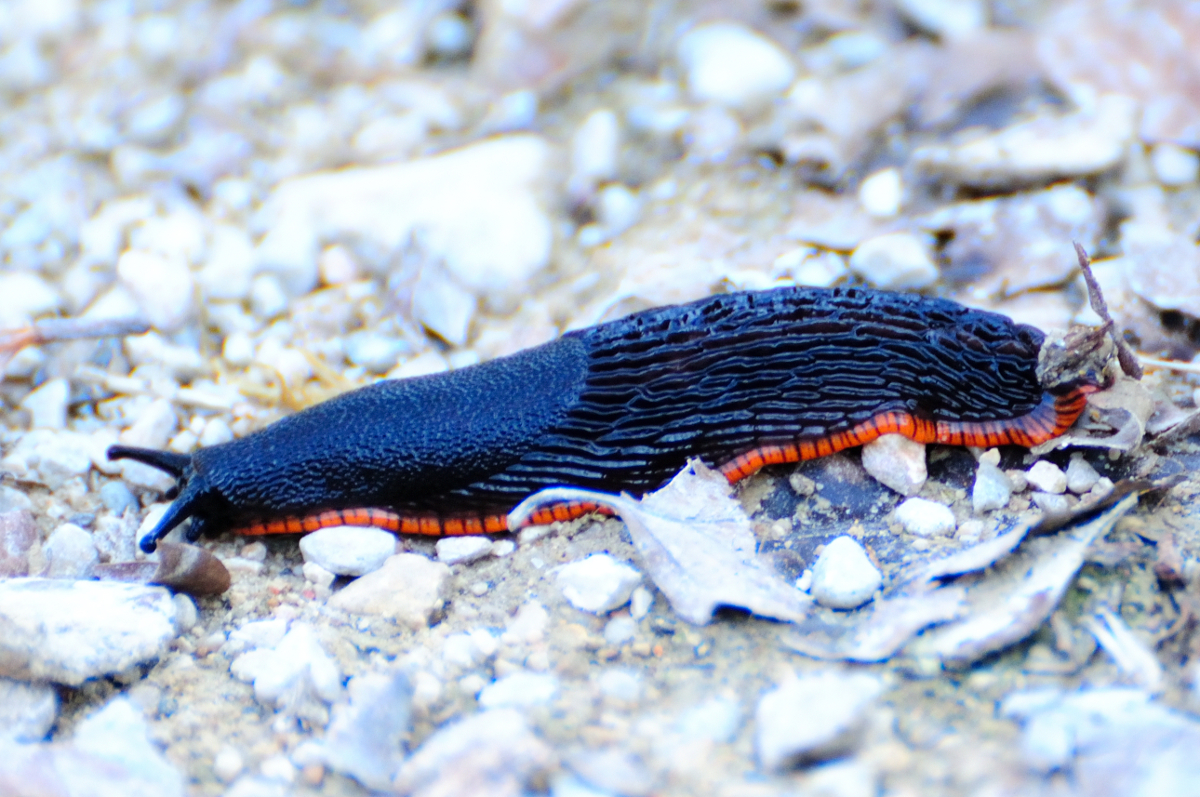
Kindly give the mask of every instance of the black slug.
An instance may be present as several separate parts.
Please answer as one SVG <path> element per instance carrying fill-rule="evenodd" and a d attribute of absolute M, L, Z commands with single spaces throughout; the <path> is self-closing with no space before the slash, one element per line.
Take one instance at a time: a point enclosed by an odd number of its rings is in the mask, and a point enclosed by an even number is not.
<path fill-rule="evenodd" d="M 1035 445 L 1063 433 L 1079 416 L 1096 381 L 1090 376 L 1047 390 L 1038 381 L 1037 363 L 1044 333 L 1001 316 L 936 299 L 864 289 L 784 288 L 713 296 L 690 304 L 658 308 L 565 335 L 539 347 L 453 372 L 373 384 L 297 413 L 244 438 L 184 455 L 114 445 L 109 459 L 134 458 L 178 478 L 179 496 L 140 546 L 149 552 L 169 530 L 191 517 L 190 540 L 207 529 L 235 528 L 246 534 L 309 531 L 332 525 L 372 525 L 406 533 L 455 534 L 507 531 L 506 512 L 538 489 L 559 484 L 638 494 L 658 488 L 696 455 L 721 470 L 733 482 L 769 464 L 820 457 L 894 432 L 922 442 L 983 446 Z M 594 507 L 575 505 L 541 509 L 530 522 L 575 518 Z"/>

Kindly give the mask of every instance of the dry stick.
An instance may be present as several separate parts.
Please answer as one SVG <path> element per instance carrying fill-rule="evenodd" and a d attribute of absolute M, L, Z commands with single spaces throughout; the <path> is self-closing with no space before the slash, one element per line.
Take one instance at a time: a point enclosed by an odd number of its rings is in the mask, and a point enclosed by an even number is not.
<path fill-rule="evenodd" d="M 43 319 L 20 329 L 0 333 L 0 379 L 5 365 L 19 352 L 27 346 L 67 340 L 141 334 L 149 330 L 149 325 L 143 321 L 131 318 L 97 319 L 68 318 L 63 319 Z"/>
<path fill-rule="evenodd" d="M 1077 242 L 1073 242 L 1080 267 L 1087 285 L 1090 306 L 1104 322 L 1115 345 L 1120 366 L 1128 376 L 1140 380 L 1143 375 L 1143 370 L 1136 355 L 1120 335 L 1108 309 L 1099 285 L 1092 272 L 1090 259 L 1081 245 Z"/>

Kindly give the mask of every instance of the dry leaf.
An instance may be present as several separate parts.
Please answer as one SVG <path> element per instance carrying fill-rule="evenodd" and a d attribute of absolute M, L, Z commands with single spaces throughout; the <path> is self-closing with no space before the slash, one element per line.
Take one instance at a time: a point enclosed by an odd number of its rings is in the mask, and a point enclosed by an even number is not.
<path fill-rule="evenodd" d="M 970 609 L 963 618 L 932 631 L 909 647 L 910 652 L 934 657 L 953 665 L 965 665 L 1023 639 L 1039 627 L 1052 613 L 1084 561 L 1084 554 L 1092 542 L 1105 536 L 1122 516 L 1137 503 L 1137 494 L 1131 494 L 1091 522 L 1051 537 L 1039 537 L 1027 541 L 1021 549 L 966 589 L 966 600 Z"/>
<path fill-rule="evenodd" d="M 583 501 L 609 507 L 624 520 L 647 573 L 668 599 L 676 613 L 686 621 L 699 625 L 708 624 L 718 606 L 740 607 L 760 616 L 787 621 L 798 621 L 806 618 L 812 599 L 778 577 L 769 564 L 758 558 L 750 521 L 736 501 L 730 497 L 730 487 L 726 479 L 694 460 L 665 487 L 638 500 L 628 495 L 620 496 L 574 488 L 549 488 L 524 500 L 509 516 L 510 527 L 518 527 L 536 507 L 555 502 Z"/>

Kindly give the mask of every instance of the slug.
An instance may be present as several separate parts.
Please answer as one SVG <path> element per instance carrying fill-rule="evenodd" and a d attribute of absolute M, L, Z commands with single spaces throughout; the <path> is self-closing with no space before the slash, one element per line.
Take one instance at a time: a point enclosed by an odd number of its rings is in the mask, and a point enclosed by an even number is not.
<path fill-rule="evenodd" d="M 233 529 L 242 534 L 298 533 L 334 525 L 371 525 L 403 533 L 442 535 L 508 532 L 506 513 L 529 494 L 549 486 L 569 485 L 611 492 L 646 493 L 664 484 L 692 457 L 701 457 L 735 483 L 766 465 L 818 458 L 895 432 L 920 442 L 970 446 L 1035 445 L 1066 432 L 1101 379 L 1090 370 L 1048 387 L 1039 380 L 1038 360 L 1045 334 L 997 314 L 969 309 L 952 301 L 857 288 L 788 288 L 717 295 L 687 304 L 657 308 L 567 334 L 538 347 L 452 372 L 376 383 L 304 410 L 237 440 L 186 455 L 117 445 L 108 450 L 109 459 L 130 458 L 155 467 L 178 479 L 178 496 L 140 546 L 148 552 L 173 528 L 190 517 L 189 541 L 207 530 Z M 553 505 L 534 514 L 532 524 L 580 517 L 594 505 Z"/>

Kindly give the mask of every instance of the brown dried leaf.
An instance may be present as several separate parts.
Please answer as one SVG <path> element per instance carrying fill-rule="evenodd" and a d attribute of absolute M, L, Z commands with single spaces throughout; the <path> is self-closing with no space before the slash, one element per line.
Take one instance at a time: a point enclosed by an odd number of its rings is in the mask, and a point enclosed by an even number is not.
<path fill-rule="evenodd" d="M 509 516 L 510 528 L 518 527 L 536 507 L 550 503 L 574 501 L 592 502 L 612 509 L 624 520 L 648 574 L 683 619 L 697 625 L 707 624 L 718 607 L 727 606 L 745 609 L 757 615 L 785 621 L 798 621 L 806 618 L 812 599 L 779 578 L 768 563 L 758 557 L 750 520 L 731 496 L 728 481 L 695 460 L 664 487 L 639 501 L 627 495 L 618 496 L 574 488 L 548 488 L 523 501 Z"/>

